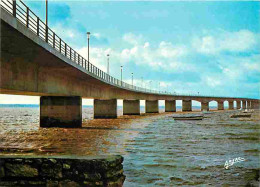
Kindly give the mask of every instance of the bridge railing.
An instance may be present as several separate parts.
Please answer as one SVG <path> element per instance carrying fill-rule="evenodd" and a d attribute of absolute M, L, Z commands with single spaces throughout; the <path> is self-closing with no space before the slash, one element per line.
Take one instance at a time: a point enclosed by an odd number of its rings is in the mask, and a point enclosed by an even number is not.
<path fill-rule="evenodd" d="M 129 90 L 151 93 L 169 95 L 192 96 L 196 96 L 198 95 L 187 94 L 180 94 L 172 93 L 164 91 L 158 91 L 140 87 L 129 84 L 115 78 L 98 68 L 94 65 L 88 61 L 73 49 L 64 41 L 39 18 L 35 13 L 31 11 L 29 7 L 24 4 L 21 0 L 1 0 L 1 7 L 5 9 L 9 13 L 13 16 L 26 27 L 29 29 L 36 35 L 44 41 L 54 49 L 66 57 L 79 66 L 83 68 L 87 71 L 94 77 L 98 78 L 107 83 L 118 86 L 118 87 L 125 88 Z M 215 97 L 213 96 L 203 96 L 206 97 Z"/>

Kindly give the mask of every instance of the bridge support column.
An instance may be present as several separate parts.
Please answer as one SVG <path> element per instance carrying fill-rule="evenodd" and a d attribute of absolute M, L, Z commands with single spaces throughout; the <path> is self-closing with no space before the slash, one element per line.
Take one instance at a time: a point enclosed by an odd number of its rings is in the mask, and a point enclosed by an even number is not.
<path fill-rule="evenodd" d="M 242 109 L 246 109 L 246 101 L 242 101 Z"/>
<path fill-rule="evenodd" d="M 182 103 L 182 109 L 183 113 L 185 111 L 192 111 L 192 101 L 190 100 L 183 100 Z"/>
<path fill-rule="evenodd" d="M 218 110 L 224 110 L 224 102 L 222 101 L 218 101 Z"/>
<path fill-rule="evenodd" d="M 165 112 L 176 112 L 176 101 L 174 100 L 165 100 Z"/>
<path fill-rule="evenodd" d="M 241 101 L 237 101 L 237 105 L 236 109 L 241 109 Z"/>
<path fill-rule="evenodd" d="M 59 96 L 41 96 L 40 99 L 40 127 L 65 127 L 69 128 L 76 127 L 81 127 L 82 125 L 82 98 L 78 96 L 67 97 Z"/>
<path fill-rule="evenodd" d="M 209 102 L 201 102 L 201 111 L 209 111 Z"/>
<path fill-rule="evenodd" d="M 104 119 L 117 118 L 117 99 L 103 100 L 98 99 L 94 99 L 94 119 Z"/>
<path fill-rule="evenodd" d="M 150 101 L 152 100 L 146 100 L 145 103 L 145 112 L 148 113 L 159 113 L 159 105 L 158 100 Z"/>
<path fill-rule="evenodd" d="M 140 100 L 123 100 L 123 115 L 140 115 Z"/>
<path fill-rule="evenodd" d="M 232 101 L 227 102 L 229 103 L 229 108 L 228 106 L 229 110 L 233 110 L 234 108 L 234 102 Z"/>
<path fill-rule="evenodd" d="M 260 102 L 258 101 L 251 101 L 252 106 L 250 107 L 253 109 L 260 109 Z"/>

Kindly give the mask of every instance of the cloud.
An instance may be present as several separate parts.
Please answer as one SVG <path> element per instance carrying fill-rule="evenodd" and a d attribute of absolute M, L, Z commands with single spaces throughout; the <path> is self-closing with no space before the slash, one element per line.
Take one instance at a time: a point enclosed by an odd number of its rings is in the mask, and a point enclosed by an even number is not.
<path fill-rule="evenodd" d="M 122 49 L 121 53 L 120 53 L 119 57 L 125 61 L 132 61 L 136 64 L 141 65 L 147 65 L 155 70 L 160 71 L 161 69 L 168 72 L 177 71 L 184 71 L 192 69 L 192 65 L 181 62 L 180 58 L 187 55 L 187 48 L 184 46 L 175 46 L 170 42 L 162 41 L 156 46 L 152 47 L 148 41 L 146 41 L 142 35 L 135 35 L 132 33 L 128 33 L 122 36 L 122 40 L 127 42 L 132 45 L 128 48 Z"/>
<path fill-rule="evenodd" d="M 159 45 L 159 47 L 158 51 L 161 56 L 167 58 L 177 57 L 185 55 L 186 51 L 185 47 L 181 46 L 173 46 L 173 44 L 169 42 L 162 41 Z"/>
<path fill-rule="evenodd" d="M 104 66 L 106 59 L 106 55 L 110 53 L 110 58 L 112 58 L 111 65 L 118 66 L 126 64 L 134 64 L 137 66 L 146 66 L 151 68 L 155 71 L 177 72 L 191 71 L 191 70 L 195 71 L 195 67 L 191 64 L 183 63 L 180 58 L 187 54 L 187 50 L 185 46 L 174 46 L 172 43 L 163 41 L 158 44 L 157 46 L 151 47 L 149 42 L 144 40 L 143 35 L 135 35 L 131 33 L 127 33 L 122 36 L 122 42 L 127 41 L 130 45 L 130 47 L 121 49 L 114 49 L 102 47 L 91 47 L 90 52 L 91 56 L 89 61 L 98 66 L 99 64 L 101 67 L 101 69 L 105 69 Z M 87 51 L 87 47 L 82 47 L 84 48 L 78 49 L 79 53 L 86 57 Z"/>
<path fill-rule="evenodd" d="M 193 47 L 197 52 L 205 54 L 215 54 L 227 51 L 230 52 L 244 52 L 248 51 L 252 49 L 256 46 L 258 36 L 252 32 L 248 30 L 239 30 L 241 31 L 234 32 L 220 31 L 222 32 L 213 35 L 209 35 L 201 37 L 195 37 L 192 42 Z"/>
<path fill-rule="evenodd" d="M 133 45 L 137 45 L 141 42 L 142 42 L 143 37 L 141 35 L 137 35 L 139 36 L 132 34 L 134 33 L 128 33 L 124 34 L 122 38 L 123 40 L 124 41 L 128 43 Z"/>
<path fill-rule="evenodd" d="M 102 38 L 101 37 L 101 34 L 99 33 L 93 33 L 92 35 L 98 39 Z"/>

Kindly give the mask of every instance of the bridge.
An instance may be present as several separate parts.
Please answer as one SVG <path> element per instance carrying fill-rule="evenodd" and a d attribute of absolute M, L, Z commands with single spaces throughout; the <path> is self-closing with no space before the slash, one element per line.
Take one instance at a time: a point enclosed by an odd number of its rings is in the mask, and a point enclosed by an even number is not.
<path fill-rule="evenodd" d="M 35 14 L 21 1 L 1 1 L 1 66 L 0 93 L 5 94 L 11 94 L 40 96 L 40 127 L 81 127 L 82 123 L 82 98 L 90 98 L 94 99 L 94 118 L 117 118 L 117 99 L 123 99 L 123 115 L 140 115 L 140 100 L 145 100 L 145 113 L 159 113 L 159 100 L 165 100 L 165 112 L 176 112 L 176 100 L 182 100 L 182 111 L 192 111 L 192 100 L 201 102 L 201 110 L 209 110 L 209 101 L 216 101 L 218 104 L 218 110 L 224 110 L 224 101 L 228 101 L 229 105 L 229 109 L 234 109 L 234 102 L 238 103 L 236 109 L 254 109 L 259 108 L 259 100 L 250 98 L 225 97 L 194 95 L 181 95 L 162 92 L 143 88 L 128 84 L 109 75 L 92 64 L 75 51 L 54 32 Z"/>

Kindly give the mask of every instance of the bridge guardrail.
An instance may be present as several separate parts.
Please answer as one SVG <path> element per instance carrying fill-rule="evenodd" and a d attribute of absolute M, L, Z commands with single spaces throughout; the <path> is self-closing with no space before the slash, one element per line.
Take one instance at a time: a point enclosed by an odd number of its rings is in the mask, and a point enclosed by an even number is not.
<path fill-rule="evenodd" d="M 20 22 L 29 29 L 40 38 L 47 43 L 53 48 L 79 66 L 83 68 L 87 71 L 93 76 L 98 78 L 107 83 L 123 88 L 133 91 L 165 95 L 184 96 L 190 96 L 211 97 L 219 97 L 221 96 L 205 95 L 179 94 L 170 92 L 153 90 L 132 85 L 115 78 L 98 68 L 83 57 L 79 54 L 71 47 L 64 41 L 52 30 L 33 12 L 30 9 L 25 3 L 20 0 L 1 0 L 1 5 L 5 10 L 16 18 Z M 232 98 L 234 97 L 229 97 Z"/>

